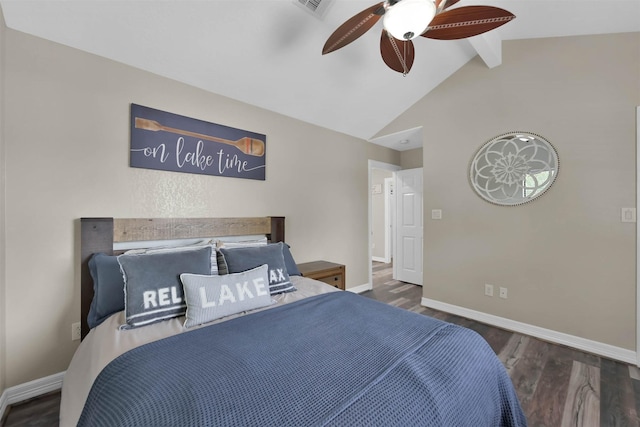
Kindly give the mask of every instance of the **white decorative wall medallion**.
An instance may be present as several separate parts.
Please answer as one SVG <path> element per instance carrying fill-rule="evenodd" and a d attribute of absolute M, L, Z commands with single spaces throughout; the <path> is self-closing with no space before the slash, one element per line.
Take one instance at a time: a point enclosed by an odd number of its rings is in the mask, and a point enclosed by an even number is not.
<path fill-rule="evenodd" d="M 493 204 L 512 206 L 526 203 L 538 197 L 548 190 L 557 177 L 559 166 L 558 156 L 556 150 L 544 137 L 528 132 L 511 132 L 503 134 L 491 139 L 482 146 L 475 155 L 470 166 L 470 181 L 472 187 L 480 197 Z"/>

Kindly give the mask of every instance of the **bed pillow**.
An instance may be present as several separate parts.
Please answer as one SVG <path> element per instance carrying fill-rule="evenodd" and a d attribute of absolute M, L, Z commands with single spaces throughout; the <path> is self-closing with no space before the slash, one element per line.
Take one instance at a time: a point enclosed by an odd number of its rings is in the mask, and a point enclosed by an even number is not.
<path fill-rule="evenodd" d="M 221 248 L 229 249 L 231 248 L 255 246 L 262 246 L 267 245 L 266 241 L 260 241 L 260 244 L 246 244 L 246 242 L 233 242 L 232 244 L 226 243 L 219 245 L 216 255 L 218 265 L 217 269 L 219 275 L 228 274 L 227 267 L 223 256 L 220 252 Z M 283 255 L 285 263 L 289 276 L 296 275 L 300 276 L 302 275 L 297 266 L 290 251 L 290 246 L 284 242 L 283 247 Z"/>
<path fill-rule="evenodd" d="M 211 274 L 215 275 L 218 274 L 216 255 L 215 241 L 211 239 L 206 239 L 192 244 L 181 246 L 165 246 L 153 248 L 133 249 L 127 251 L 123 254 L 146 254 L 168 252 L 197 249 L 198 248 L 208 246 L 212 247 L 211 258 Z"/>
<path fill-rule="evenodd" d="M 184 315 L 186 311 L 186 306 L 180 274 L 189 273 L 209 275 L 211 271 L 211 246 L 206 246 L 198 249 L 146 254 L 125 254 L 118 257 L 125 284 L 125 314 L 126 324 L 122 325 L 121 329 L 128 329 L 179 316 Z"/>
<path fill-rule="evenodd" d="M 285 263 L 283 253 L 283 242 L 261 246 L 238 248 L 221 248 L 219 251 L 222 255 L 224 263 L 229 273 L 237 273 L 252 269 L 263 264 L 268 264 L 269 272 L 269 290 L 271 295 L 287 292 L 291 292 L 296 290 L 290 280 Z M 219 264 L 219 272 L 223 270 Z"/>
<path fill-rule="evenodd" d="M 268 243 L 266 236 L 264 238 L 247 240 L 235 240 L 231 241 L 219 240 L 216 241 L 216 260 L 217 266 L 216 270 L 218 275 L 224 275 L 229 274 L 224 258 L 220 251 L 221 248 L 229 249 L 232 248 L 249 247 L 262 246 L 266 246 Z"/>
<path fill-rule="evenodd" d="M 91 304 L 87 319 L 88 326 L 92 329 L 99 325 L 111 315 L 117 312 L 124 310 L 124 281 L 117 258 L 117 256 L 113 256 L 102 253 L 97 253 L 92 256 L 88 263 L 90 274 L 93 280 L 94 295 Z"/>
<path fill-rule="evenodd" d="M 288 274 L 291 276 L 295 275 L 302 276 L 302 274 L 299 270 L 295 261 L 290 251 L 290 246 L 286 242 L 283 246 L 283 255 Z"/>
<path fill-rule="evenodd" d="M 201 275 L 186 273 L 180 275 L 184 289 L 184 293 L 187 305 L 186 316 L 184 326 L 188 328 L 234 314 L 270 305 L 271 301 L 269 290 L 268 264 L 264 264 L 261 266 L 244 272 L 229 274 L 221 276 L 213 275 Z"/>

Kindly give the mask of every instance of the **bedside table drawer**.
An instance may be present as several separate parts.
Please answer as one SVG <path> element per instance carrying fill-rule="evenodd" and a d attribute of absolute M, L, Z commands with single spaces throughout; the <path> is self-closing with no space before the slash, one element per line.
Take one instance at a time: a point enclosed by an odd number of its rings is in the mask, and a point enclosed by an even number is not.
<path fill-rule="evenodd" d="M 321 278 L 315 279 L 323 282 L 340 289 L 344 289 L 344 285 L 343 276 L 342 274 L 337 274 L 335 275 Z"/>

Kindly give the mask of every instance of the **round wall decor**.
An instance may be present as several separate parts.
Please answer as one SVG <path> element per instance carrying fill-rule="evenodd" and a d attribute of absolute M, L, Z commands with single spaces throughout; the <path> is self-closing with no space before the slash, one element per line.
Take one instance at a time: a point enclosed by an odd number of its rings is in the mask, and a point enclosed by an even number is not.
<path fill-rule="evenodd" d="M 487 201 L 495 204 L 511 206 L 527 203 L 541 195 L 548 190 L 557 177 L 559 166 L 559 160 L 555 148 L 544 138 L 539 135 L 527 132 L 509 132 L 493 138 L 480 147 L 471 163 L 469 176 L 472 187 L 478 195 Z"/>

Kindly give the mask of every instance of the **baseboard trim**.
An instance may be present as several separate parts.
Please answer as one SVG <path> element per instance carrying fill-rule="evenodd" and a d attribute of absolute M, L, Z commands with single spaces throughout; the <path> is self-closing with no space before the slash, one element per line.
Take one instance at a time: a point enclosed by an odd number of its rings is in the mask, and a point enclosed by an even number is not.
<path fill-rule="evenodd" d="M 347 288 L 346 291 L 347 291 L 359 294 L 373 289 L 372 285 L 371 283 L 367 283 L 362 285 Z"/>
<path fill-rule="evenodd" d="M 421 305 L 467 318 L 508 330 L 528 335 L 557 344 L 564 345 L 580 350 L 627 363 L 637 366 L 638 361 L 636 352 L 634 351 L 587 339 L 552 330 L 477 311 L 462 307 L 426 298 L 422 298 Z"/>
<path fill-rule="evenodd" d="M 382 257 L 372 256 L 372 261 L 384 263 L 388 263 L 384 257 Z"/>
<path fill-rule="evenodd" d="M 8 405 L 7 403 L 6 390 L 0 395 L 0 424 L 3 424 L 5 420 L 4 421 L 4 416 L 6 409 Z"/>
<path fill-rule="evenodd" d="M 5 411 L 8 406 L 54 391 L 61 389 L 64 375 L 64 372 L 59 373 L 18 385 L 5 389 L 0 398 L 0 419 L 3 418 Z"/>

